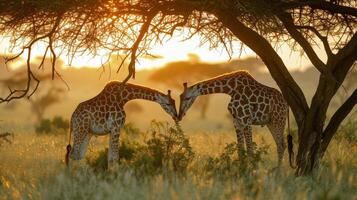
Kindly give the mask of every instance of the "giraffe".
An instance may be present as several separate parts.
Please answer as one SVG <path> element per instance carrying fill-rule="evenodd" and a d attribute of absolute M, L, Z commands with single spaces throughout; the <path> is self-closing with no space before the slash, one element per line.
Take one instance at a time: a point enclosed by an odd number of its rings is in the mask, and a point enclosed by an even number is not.
<path fill-rule="evenodd" d="M 230 95 L 231 99 L 228 105 L 228 111 L 232 116 L 235 129 L 237 136 L 238 154 L 241 155 L 244 149 L 244 143 L 246 146 L 248 157 L 252 157 L 254 150 L 252 143 L 252 125 L 256 125 L 267 126 L 272 135 L 277 147 L 278 163 L 280 167 L 285 149 L 285 145 L 283 137 L 285 122 L 288 115 L 289 108 L 281 93 L 275 89 L 264 85 L 258 82 L 246 71 L 235 71 L 235 72 L 224 74 L 195 84 L 187 88 L 187 83 L 184 83 L 184 91 L 180 96 L 180 106 L 178 119 L 181 120 L 198 96 L 216 93 L 222 93 Z M 289 132 L 288 139 L 288 148 L 290 165 L 293 166 L 291 161 L 293 156 L 291 136 Z"/>
<path fill-rule="evenodd" d="M 137 85 L 126 83 L 126 84 L 116 81 L 108 82 L 103 90 L 95 97 L 79 104 L 72 115 L 70 123 L 70 128 L 69 145 L 67 146 L 66 163 L 67 165 L 70 157 L 73 160 L 81 160 L 84 156 L 90 139 L 93 135 L 97 136 L 109 134 L 108 167 L 111 169 L 116 165 L 119 158 L 119 143 L 120 129 L 124 124 L 126 115 L 124 110 L 124 106 L 128 101 L 136 99 L 143 99 L 159 103 L 164 110 L 175 120 L 177 120 L 177 114 L 175 102 L 171 97 L 170 90 L 168 90 L 168 94 L 149 88 Z M 73 134 L 73 149 L 70 144 L 71 134 Z"/>

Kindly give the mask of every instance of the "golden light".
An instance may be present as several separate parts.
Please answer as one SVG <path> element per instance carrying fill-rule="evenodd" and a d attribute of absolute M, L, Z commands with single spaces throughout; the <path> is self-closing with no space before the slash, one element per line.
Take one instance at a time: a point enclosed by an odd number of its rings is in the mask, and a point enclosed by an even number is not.
<path fill-rule="evenodd" d="M 200 40 L 199 36 L 195 36 L 190 39 L 185 41 L 184 42 L 182 37 L 174 37 L 171 39 L 166 41 L 162 44 L 157 44 L 151 48 L 150 54 L 159 56 L 158 58 L 142 57 L 139 58 L 136 67 L 139 70 L 156 68 L 161 67 L 170 62 L 181 61 L 189 60 L 189 54 L 193 54 L 198 55 L 200 61 L 214 63 L 223 62 L 227 62 L 230 58 L 228 54 L 224 49 L 223 46 L 216 49 L 210 49 L 209 44 L 200 44 Z M 108 51 L 102 49 L 97 51 L 97 55 L 86 54 L 82 55 L 76 55 L 72 60 L 72 57 L 61 54 L 60 57 L 67 66 L 70 65 L 77 68 L 86 67 L 91 67 L 96 68 L 100 67 L 107 62 Z M 302 69 L 310 64 L 307 59 L 302 56 L 297 52 L 292 52 L 287 45 L 283 45 L 278 51 L 282 58 L 287 64 L 290 69 L 298 68 Z M 249 56 L 256 56 L 249 48 L 245 48 L 244 52 L 240 52 L 240 49 L 235 49 L 232 59 L 243 58 Z M 32 57 L 42 56 L 45 51 L 45 45 L 40 43 L 35 45 L 32 51 Z M 0 39 L 0 53 L 5 54 L 9 53 L 8 47 L 10 42 L 5 38 Z M 11 66 L 15 68 L 23 63 L 20 62 L 14 62 Z M 56 48 L 56 53 L 60 54 L 61 50 Z M 235 46 L 240 47 L 240 44 L 236 43 Z M 24 56 L 23 59 L 27 59 Z M 26 56 L 26 51 L 24 55 Z"/>

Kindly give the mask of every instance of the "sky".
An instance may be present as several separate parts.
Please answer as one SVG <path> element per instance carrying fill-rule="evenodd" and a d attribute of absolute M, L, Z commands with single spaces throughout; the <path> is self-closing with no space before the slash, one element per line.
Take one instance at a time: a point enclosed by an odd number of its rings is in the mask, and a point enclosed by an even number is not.
<path fill-rule="evenodd" d="M 200 45 L 199 36 L 195 36 L 189 40 L 183 41 L 183 37 L 178 37 L 178 36 L 169 40 L 162 44 L 156 44 L 150 52 L 153 55 L 157 55 L 160 57 L 156 59 L 140 58 L 136 66 L 138 70 L 145 69 L 149 69 L 157 67 L 161 67 L 170 62 L 189 60 L 189 54 L 195 54 L 199 56 L 201 61 L 206 62 L 211 62 L 215 63 L 220 62 L 227 62 L 230 58 L 227 52 L 222 47 L 218 47 L 218 49 L 210 49 L 209 44 Z M 307 58 L 299 52 L 292 52 L 289 46 L 283 45 L 279 48 L 278 52 L 286 64 L 289 69 L 305 69 L 306 67 L 311 65 Z M 72 66 L 79 68 L 82 67 L 100 67 L 105 61 L 105 51 L 99 51 L 97 56 L 89 55 L 76 56 L 72 62 Z M 243 52 L 240 52 L 240 46 L 238 43 L 231 58 L 232 59 L 242 58 L 252 56 L 256 56 L 254 52 L 247 47 Z M 9 53 L 8 47 L 9 47 L 8 41 L 5 37 L 0 40 L 0 53 L 4 54 Z M 32 50 L 34 58 L 44 52 L 44 47 L 41 45 L 36 45 Z M 70 63 L 70 59 L 65 56 L 60 57 L 66 63 Z M 321 50 L 317 49 L 317 54 L 322 54 Z M 21 63 L 14 63 L 13 66 L 14 68 Z"/>

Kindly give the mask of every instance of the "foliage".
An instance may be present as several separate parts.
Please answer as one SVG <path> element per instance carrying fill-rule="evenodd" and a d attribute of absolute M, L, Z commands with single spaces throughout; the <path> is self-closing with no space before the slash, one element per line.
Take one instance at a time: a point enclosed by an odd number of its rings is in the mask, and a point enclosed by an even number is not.
<path fill-rule="evenodd" d="M 341 126 L 339 129 L 338 134 L 336 134 L 336 140 L 341 141 L 341 140 L 345 140 L 353 144 L 357 144 L 357 123 L 352 117 L 342 125 Z"/>
<path fill-rule="evenodd" d="M 140 154 L 140 149 L 144 147 L 140 145 L 135 143 L 133 143 L 121 142 L 119 146 L 119 157 L 120 161 L 119 161 L 121 165 L 131 166 L 134 161 L 135 163 L 135 161 L 137 154 Z M 86 158 L 86 161 L 91 168 L 96 172 L 102 172 L 108 170 L 108 148 L 104 148 L 106 149 L 98 152 L 95 156 L 89 157 Z"/>
<path fill-rule="evenodd" d="M 193 160 L 194 156 L 194 153 L 187 137 L 185 136 L 180 128 L 176 126 L 171 126 L 167 123 L 162 122 L 152 121 L 151 126 L 147 133 L 142 133 L 151 136 L 143 142 L 143 145 L 136 142 L 122 141 L 119 146 L 120 165 L 132 168 L 139 174 L 144 173 L 146 174 L 144 175 L 161 173 L 164 171 L 170 171 L 180 173 L 186 171 Z M 95 158 L 88 158 L 87 161 L 89 165 L 93 167 L 96 171 L 104 169 L 107 169 L 107 148 L 105 151 L 101 151 Z M 137 134 L 135 129 L 130 125 L 128 125 L 123 129 L 127 132 Z"/>
<path fill-rule="evenodd" d="M 35 126 L 35 129 L 36 133 L 41 134 L 63 133 L 67 133 L 67 132 L 69 128 L 69 121 L 64 119 L 60 116 L 55 116 L 52 120 L 48 119 L 42 119 L 39 123 L 39 124 Z"/>
<path fill-rule="evenodd" d="M 220 139 L 223 133 L 219 132 L 210 134 L 200 132 L 194 133 L 188 132 L 195 157 L 191 165 L 182 172 L 177 173 L 173 172 L 171 166 L 163 166 L 162 173 L 154 173 L 150 171 L 139 171 L 132 163 L 137 159 L 136 154 L 132 155 L 130 150 L 125 153 L 121 148 L 121 155 L 126 157 L 121 159 L 120 167 L 117 171 L 111 172 L 105 171 L 101 168 L 95 169 L 92 165 L 79 167 L 75 170 L 68 170 L 61 159 L 64 153 L 64 142 L 62 136 L 53 134 L 39 136 L 34 139 L 35 134 L 24 134 L 17 138 L 16 143 L 2 146 L 0 154 L 0 199 L 153 199 L 255 199 L 259 200 L 270 199 L 355 199 L 357 192 L 356 179 L 357 181 L 356 156 L 357 146 L 349 144 L 347 140 L 333 140 L 328 155 L 324 157 L 324 164 L 315 173 L 309 176 L 296 177 L 294 171 L 284 161 L 281 170 L 271 170 L 276 166 L 275 145 L 270 146 L 269 155 L 264 152 L 267 147 L 264 141 L 256 140 L 259 153 L 263 158 L 257 159 L 259 164 L 251 170 L 240 170 L 241 161 L 235 152 L 236 146 L 233 131 L 230 142 L 221 144 Z M 134 149 L 134 152 L 140 152 L 132 142 L 129 136 L 127 141 L 120 141 L 128 146 L 123 149 Z M 152 129 L 139 133 L 139 135 L 149 134 L 145 141 L 151 140 Z M 223 153 L 214 154 L 200 151 L 206 148 Z M 273 142 L 271 135 L 258 133 L 262 137 L 270 139 L 267 143 Z M 194 140 L 195 137 L 205 138 L 204 143 Z M 107 140 L 103 140 L 101 144 L 107 148 Z M 106 159 L 106 153 L 102 150 L 101 157 Z M 147 146 L 146 142 L 142 142 L 139 147 Z M 208 165 L 208 159 L 216 161 Z M 89 158 L 97 159 L 98 153 L 94 156 Z M 142 138 L 136 138 L 137 143 Z M 105 160 L 101 166 L 106 166 Z"/>
<path fill-rule="evenodd" d="M 150 129 L 145 133 L 140 133 L 150 135 L 149 139 L 145 140 L 143 144 L 130 141 L 121 141 L 119 148 L 120 166 L 126 168 L 133 170 L 138 175 L 143 176 L 172 173 L 186 174 L 192 171 L 197 175 L 209 177 L 219 177 L 224 179 L 238 177 L 252 170 L 257 169 L 262 161 L 262 157 L 267 154 L 268 145 L 263 144 L 258 147 L 254 142 L 255 148 L 254 158 L 246 159 L 246 152 L 243 152 L 244 156 L 238 159 L 237 152 L 237 144 L 234 142 L 226 145 L 223 152 L 217 157 L 208 156 L 200 158 L 195 158 L 195 153 L 192 148 L 187 137 L 183 133 L 181 129 L 177 126 L 172 127 L 167 123 L 152 121 Z M 94 156 L 87 158 L 87 162 L 95 172 L 100 172 L 107 169 L 107 162 L 108 148 L 103 151 L 101 151 Z M 133 130 L 132 124 L 128 124 L 126 129 Z"/>
<path fill-rule="evenodd" d="M 28 98 L 27 101 L 29 104 L 33 115 L 35 115 L 37 124 L 42 120 L 47 110 L 52 106 L 57 103 L 61 101 L 64 95 L 65 91 L 62 84 L 61 86 L 58 81 L 51 81 L 51 74 L 47 72 L 43 71 L 38 71 L 40 72 L 36 73 L 37 79 L 47 84 L 45 85 L 47 86 L 39 87 L 36 94 L 32 98 Z M 14 70 L 10 70 L 11 74 L 7 78 L 3 78 L 0 80 L 0 84 L 3 89 L 14 88 L 19 88 L 24 87 L 27 83 L 27 74 L 25 66 L 20 66 L 19 69 Z M 8 104 L 4 107 L 7 109 L 12 110 L 21 102 L 17 101 L 18 102 L 12 102 L 12 104 Z M 58 67 L 63 66 L 63 62 L 58 62 Z M 37 62 L 31 64 L 37 65 Z M 46 65 L 49 61 L 47 60 Z"/>
<path fill-rule="evenodd" d="M 7 143 L 11 144 L 14 137 L 15 136 L 11 133 L 7 132 L 3 133 L 0 133 L 0 146 L 1 146 L 3 142 L 7 142 Z"/>
<path fill-rule="evenodd" d="M 135 76 L 135 64 L 139 55 L 151 55 L 149 51 L 152 46 L 181 33 L 188 39 L 198 34 L 201 38 L 201 44 L 208 43 L 211 48 L 223 47 L 231 56 L 234 49 L 242 50 L 244 43 L 261 58 L 279 87 L 292 110 L 299 129 L 299 149 L 297 161 L 297 172 L 301 175 L 309 173 L 319 165 L 314 164 L 322 158 L 317 157 L 325 152 L 338 127 L 357 102 L 357 90 L 339 107 L 329 122 L 325 123 L 327 110 L 333 97 L 343 82 L 347 74 L 357 59 L 356 2 L 349 0 L 327 1 L 276 0 L 272 1 L 260 0 L 235 0 L 215 1 L 197 0 L 193 1 L 173 0 L 151 1 L 143 0 L 129 1 L 93 0 L 79 1 L 57 0 L 51 3 L 44 0 L 12 1 L 0 0 L 0 34 L 8 35 L 11 45 L 10 50 L 19 50 L 19 52 L 5 61 L 11 61 L 27 53 L 27 85 L 22 89 L 10 90 L 8 95 L 0 99 L 0 103 L 32 95 L 38 87 L 39 82 L 31 67 L 31 50 L 39 43 L 43 43 L 47 46 L 43 52 L 43 58 L 52 57 L 52 79 L 57 72 L 55 64 L 58 55 L 54 49 L 61 49 L 60 53 L 74 57 L 75 55 L 89 53 L 95 54 L 102 49 L 107 50 L 107 58 L 113 54 L 126 54 L 118 68 L 118 72 L 128 57 L 130 61 L 128 65 L 129 73 L 124 82 Z M 308 103 L 302 89 L 291 75 L 278 50 L 282 44 L 288 44 L 292 50 L 301 49 L 320 74 L 318 85 L 312 101 Z M 316 53 L 316 47 L 322 46 L 323 53 Z M 38 68 L 44 67 L 41 63 Z M 311 148 L 310 143 L 315 144 Z"/>
<path fill-rule="evenodd" d="M 64 131 L 67 131 L 69 128 L 69 121 L 64 119 L 60 116 L 55 116 L 52 120 L 52 124 L 55 130 L 56 129 L 64 129 Z"/>
<path fill-rule="evenodd" d="M 243 157 L 238 157 L 237 151 L 238 151 L 236 142 L 232 143 L 228 144 L 224 147 L 224 151 L 217 157 L 208 156 L 202 160 L 198 161 L 196 164 L 196 170 L 199 170 L 195 173 L 203 173 L 203 175 L 210 177 L 216 177 L 222 179 L 231 179 L 229 178 L 235 179 L 240 177 L 255 170 L 260 166 L 262 161 L 263 161 L 262 157 L 267 154 L 268 147 L 270 146 L 262 144 L 259 148 L 255 148 L 255 152 L 254 153 L 253 158 L 247 158 L 247 151 L 242 152 Z M 252 144 L 257 147 L 256 143 Z"/>
<path fill-rule="evenodd" d="M 139 137 L 141 133 L 139 128 L 135 127 L 136 126 L 132 123 L 126 123 L 122 129 L 123 129 L 124 133 L 122 137 L 122 139 L 124 135 L 124 139 L 126 137 L 128 137 L 129 140 L 133 140 Z"/>
<path fill-rule="evenodd" d="M 179 127 L 180 126 L 170 127 L 168 123 L 164 123 L 153 121 L 152 122 L 151 128 L 148 132 L 152 135 L 150 139 L 146 141 L 147 146 L 147 150 L 146 155 L 143 155 L 142 159 L 146 161 L 148 157 L 154 158 L 150 162 L 154 168 L 162 170 L 163 168 L 170 169 L 176 172 L 181 172 L 187 168 L 192 161 L 194 156 L 194 153 L 187 137 Z"/>
<path fill-rule="evenodd" d="M 195 155 L 191 165 L 182 172 L 177 173 L 173 171 L 172 166 L 163 166 L 162 172 L 141 171 L 133 165 L 137 155 L 141 150 L 127 138 L 126 142 L 122 139 L 120 168 L 113 172 L 107 172 L 100 168 L 96 169 L 91 163 L 89 167 L 83 166 L 75 170 L 67 170 L 60 159 L 63 155 L 64 145 L 63 136 L 57 135 L 45 135 L 23 134 L 10 146 L 5 145 L 1 147 L 0 157 L 0 199 L 209 199 L 292 199 L 355 199 L 357 192 L 357 160 L 355 155 L 357 151 L 357 146 L 349 144 L 347 140 L 333 140 L 328 155 L 324 157 L 324 164 L 310 176 L 297 177 L 286 161 L 287 155 L 280 170 L 271 170 L 276 166 L 275 145 L 272 145 L 268 155 L 265 151 L 267 147 L 264 141 L 257 140 L 257 150 L 263 158 L 257 158 L 259 164 L 249 170 L 239 168 L 243 161 L 237 157 L 235 143 L 228 142 L 217 146 L 222 133 L 213 133 L 209 135 L 201 132 L 193 133 L 189 132 L 185 134 L 191 136 L 195 134 L 206 139 L 204 143 L 196 141 L 190 136 L 190 144 Z M 148 134 L 150 138 L 146 138 L 140 147 L 147 146 L 146 141 L 150 141 L 153 127 L 139 135 Z M 205 148 L 213 149 L 221 153 L 213 155 L 198 152 Z M 101 166 L 106 165 L 107 153 L 103 151 L 99 153 L 103 159 Z M 265 136 L 273 141 L 270 135 L 264 134 L 257 134 L 261 137 Z M 208 142 L 212 138 L 216 143 Z M 97 159 L 97 154 L 90 158 Z M 102 144 L 107 146 L 106 139 Z M 232 141 L 236 140 L 232 133 Z M 340 129 L 337 135 L 341 134 Z"/>
<path fill-rule="evenodd" d="M 51 122 L 49 119 L 44 119 L 40 121 L 40 122 L 35 128 L 36 133 L 41 134 L 43 133 L 48 134 L 52 131 L 52 127 Z"/>
<path fill-rule="evenodd" d="M 199 0 L 193 1 L 170 0 L 156 1 L 139 0 L 135 1 L 103 1 L 95 0 L 77 1 L 57 0 L 49 3 L 45 0 L 13 1 L 9 5 L 6 0 L 0 0 L 0 33 L 9 36 L 11 42 L 10 49 L 15 53 L 18 46 L 20 50 L 18 55 L 13 56 L 9 60 L 15 59 L 29 50 L 38 43 L 44 42 L 48 47 L 43 53 L 43 58 L 47 56 L 53 58 L 52 67 L 53 75 L 57 72 L 55 66 L 58 55 L 53 49 L 60 48 L 61 52 L 73 57 L 78 54 L 90 53 L 95 54 L 101 49 L 106 49 L 108 57 L 115 54 L 121 55 L 125 54 L 122 65 L 128 57 L 130 59 L 129 66 L 130 75 L 134 75 L 136 58 L 140 55 L 152 55 L 148 51 L 152 45 L 177 35 L 177 32 L 185 33 L 188 39 L 198 34 L 204 43 L 209 43 L 212 48 L 223 47 L 230 55 L 234 49 L 242 50 L 243 44 L 233 43 L 239 39 L 262 57 L 262 52 L 257 49 L 265 45 L 261 40 L 275 44 L 286 41 L 293 46 L 297 43 L 301 44 L 303 50 L 311 56 L 308 45 L 314 46 L 316 36 L 323 41 L 336 41 L 332 50 L 339 49 L 345 45 L 355 32 L 353 28 L 355 11 L 355 4 L 348 0 L 318 2 L 314 1 L 292 1 L 278 0 L 268 3 L 263 0 L 245 1 L 228 0 L 223 2 Z M 260 40 L 253 40 L 256 48 L 252 48 L 252 44 L 233 30 L 234 25 L 243 25 L 243 28 L 249 28 Z M 21 93 L 21 98 L 29 92 L 29 84 L 24 91 L 18 90 L 7 98 L 1 99 L 5 101 L 16 98 L 16 94 Z M 37 83 L 36 77 L 31 69 L 28 65 L 29 81 Z M 285 30 L 291 28 L 301 32 L 297 37 L 294 31 Z M 191 31 L 184 32 L 182 28 L 186 28 Z M 242 35 L 247 35 L 242 29 Z M 28 55 L 29 63 L 32 59 Z M 124 9 L 126 12 L 117 12 Z M 227 22 L 225 19 L 234 19 Z M 314 65 L 316 59 L 312 58 Z M 301 42 L 301 38 L 306 41 Z M 292 25 L 286 22 L 292 22 Z"/>

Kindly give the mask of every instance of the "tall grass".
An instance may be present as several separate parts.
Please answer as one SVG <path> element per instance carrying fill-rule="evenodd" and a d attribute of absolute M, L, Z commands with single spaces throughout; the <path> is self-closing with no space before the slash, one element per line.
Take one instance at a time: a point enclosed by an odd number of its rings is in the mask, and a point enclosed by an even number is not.
<path fill-rule="evenodd" d="M 200 132 L 183 134 L 177 127 L 164 123 L 154 122 L 149 130 L 142 132 L 131 125 L 127 125 L 121 139 L 120 152 L 121 158 L 119 168 L 115 172 L 106 170 L 106 156 L 107 138 L 93 138 L 86 159 L 78 168 L 69 170 L 64 167 L 63 159 L 66 143 L 66 137 L 58 135 L 17 134 L 13 144 L 4 144 L 0 149 L 0 199 L 357 199 L 357 159 L 355 155 L 357 151 L 356 141 L 343 137 L 333 140 L 319 170 L 311 176 L 305 177 L 295 177 L 294 172 L 288 165 L 286 159 L 281 169 L 276 169 L 276 151 L 270 135 L 256 132 L 254 140 L 257 144 L 257 152 L 253 160 L 237 157 L 236 150 L 235 138 L 233 133 L 204 133 Z M 346 128 L 339 131 L 350 130 Z"/>

